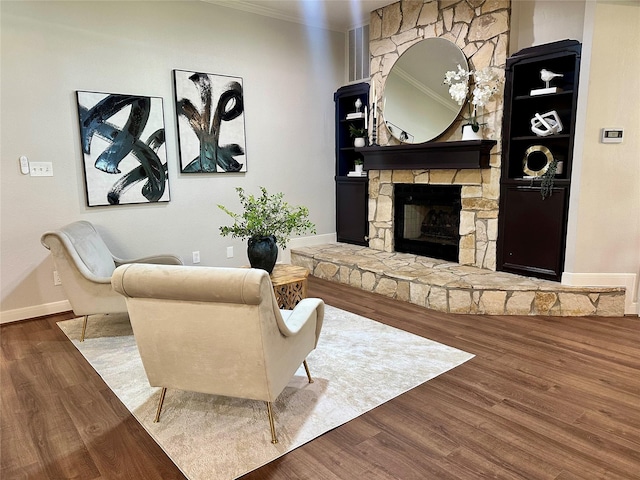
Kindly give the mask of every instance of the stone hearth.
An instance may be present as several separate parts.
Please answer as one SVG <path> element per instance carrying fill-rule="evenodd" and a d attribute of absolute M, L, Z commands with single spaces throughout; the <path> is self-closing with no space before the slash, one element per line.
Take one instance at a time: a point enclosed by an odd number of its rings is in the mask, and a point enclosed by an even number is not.
<path fill-rule="evenodd" d="M 291 249 L 291 260 L 293 264 L 308 268 L 313 276 L 335 282 L 352 286 L 446 313 L 509 315 L 594 316 L 624 316 L 625 288 L 563 286 L 556 282 L 489 270 L 410 254 L 389 252 L 343 243 L 332 243 L 323 245 Z"/>

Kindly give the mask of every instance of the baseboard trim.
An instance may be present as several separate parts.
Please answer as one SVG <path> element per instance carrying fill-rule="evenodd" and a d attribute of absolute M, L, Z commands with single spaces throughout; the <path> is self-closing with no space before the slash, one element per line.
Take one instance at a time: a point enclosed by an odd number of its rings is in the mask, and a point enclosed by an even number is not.
<path fill-rule="evenodd" d="M 331 234 L 326 234 L 304 237 L 297 237 L 291 239 L 286 249 L 280 249 L 280 255 L 277 262 L 284 263 L 291 263 L 291 257 L 290 252 L 292 248 L 300 248 L 308 246 L 322 245 L 337 242 L 337 236 L 336 232 Z"/>
<path fill-rule="evenodd" d="M 44 304 L 16 309 L 0 312 L 0 324 L 8 323 L 23 320 L 64 312 L 72 310 L 70 303 L 66 300 Z"/>
<path fill-rule="evenodd" d="M 638 275 L 630 273 L 577 273 L 563 272 L 561 283 L 565 285 L 576 286 L 624 287 L 626 288 L 625 301 L 625 315 L 640 315 L 638 296 Z"/>
<path fill-rule="evenodd" d="M 329 243 L 333 243 L 337 241 L 337 233 L 332 233 L 330 234 L 326 234 L 303 237 L 292 238 L 289 243 L 292 248 L 298 248 L 307 246 L 328 244 Z"/>

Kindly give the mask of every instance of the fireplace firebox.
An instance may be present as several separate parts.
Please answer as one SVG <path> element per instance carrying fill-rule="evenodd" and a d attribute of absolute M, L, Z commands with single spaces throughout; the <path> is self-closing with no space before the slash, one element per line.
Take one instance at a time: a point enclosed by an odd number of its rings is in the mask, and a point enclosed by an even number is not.
<path fill-rule="evenodd" d="M 399 252 L 410 253 L 454 262 L 458 262 L 460 236 L 459 232 L 461 205 L 461 186 L 416 184 L 394 184 L 394 249 Z"/>

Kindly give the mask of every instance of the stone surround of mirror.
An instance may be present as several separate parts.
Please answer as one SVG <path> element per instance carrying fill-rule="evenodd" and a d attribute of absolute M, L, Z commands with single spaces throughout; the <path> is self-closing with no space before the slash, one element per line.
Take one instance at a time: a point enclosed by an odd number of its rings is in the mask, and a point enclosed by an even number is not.
<path fill-rule="evenodd" d="M 384 84 L 391 69 L 402 53 L 422 39 L 436 37 L 447 39 L 456 44 L 464 52 L 472 69 L 480 69 L 491 65 L 503 69 L 506 63 L 510 15 L 510 0 L 430 0 L 426 1 L 402 0 L 372 12 L 370 25 L 371 81 L 375 83 L 378 100 L 384 95 Z M 488 168 L 468 169 L 431 169 L 399 170 L 393 169 L 369 170 L 369 248 L 393 253 L 393 226 L 392 211 L 394 183 L 421 183 L 462 185 L 462 207 L 460 227 L 460 264 L 495 270 L 499 189 L 500 181 L 500 155 L 503 96 L 498 95 L 483 111 L 482 122 L 486 123 L 483 134 L 484 138 L 498 141 L 491 153 Z M 389 133 L 382 118 L 378 123 L 377 139 L 381 146 L 391 146 L 401 144 Z M 442 142 L 460 140 L 463 118 L 459 119 L 437 139 Z"/>

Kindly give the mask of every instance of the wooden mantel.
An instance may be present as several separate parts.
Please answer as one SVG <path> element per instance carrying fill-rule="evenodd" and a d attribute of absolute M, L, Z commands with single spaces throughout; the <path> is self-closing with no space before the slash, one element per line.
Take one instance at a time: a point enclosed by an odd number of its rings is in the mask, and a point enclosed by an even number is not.
<path fill-rule="evenodd" d="M 489 168 L 491 149 L 498 143 L 494 140 L 467 140 L 461 141 L 439 142 L 385 146 L 371 146 L 354 149 L 364 156 L 364 170 L 386 170 L 409 169 L 413 170 L 430 169 L 474 169 Z"/>

